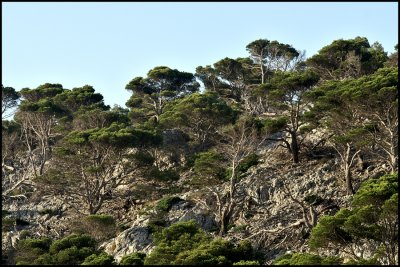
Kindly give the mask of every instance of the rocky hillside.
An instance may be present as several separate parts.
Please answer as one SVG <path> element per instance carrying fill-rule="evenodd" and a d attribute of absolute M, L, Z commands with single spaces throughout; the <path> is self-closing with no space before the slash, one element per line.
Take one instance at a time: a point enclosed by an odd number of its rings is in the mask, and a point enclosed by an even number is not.
<path fill-rule="evenodd" d="M 335 214 L 341 207 L 348 207 L 352 196 L 346 196 L 344 182 L 338 175 L 338 159 L 327 153 L 315 159 L 308 159 L 298 164 L 293 164 L 281 148 L 268 145 L 260 149 L 261 156 L 258 164 L 242 175 L 237 188 L 240 210 L 233 219 L 225 238 L 234 242 L 249 240 L 254 248 L 263 252 L 266 264 L 270 264 L 279 256 L 292 251 L 308 252 L 307 240 L 313 227 L 321 216 Z M 136 252 L 150 253 L 155 247 L 152 231 L 155 225 L 169 226 L 177 222 L 193 220 L 204 230 L 217 236 L 218 223 L 214 214 L 205 203 L 213 201 L 211 191 L 197 189 L 175 194 L 167 194 L 155 201 L 134 203 L 121 219 L 125 229 L 121 229 L 116 236 L 103 242 L 100 247 L 119 262 L 121 258 Z M 43 237 L 59 238 L 71 233 L 70 221 L 80 217 L 65 204 L 53 197 L 35 197 L 34 193 L 30 199 L 15 199 L 3 202 L 3 210 L 7 211 L 5 218 L 19 218 L 9 231 L 3 231 L 2 238 L 4 248 L 15 247 L 20 238 L 29 231 L 31 237 Z M 371 162 L 368 168 L 356 169 L 358 179 L 354 182 L 357 188 L 365 179 L 378 177 L 385 173 L 379 162 Z M 229 182 L 214 187 L 223 193 L 228 190 Z M 113 206 L 109 206 L 104 213 L 113 214 Z M 160 210 L 160 203 L 167 204 Z"/>
<path fill-rule="evenodd" d="M 397 51 L 389 56 L 378 43 L 370 45 L 366 37 L 357 37 L 349 40 L 335 40 L 309 59 L 290 45 L 265 39 L 254 40 L 245 47 L 250 57 L 233 59 L 225 57 L 212 65 L 198 66 L 194 74 L 160 65 L 149 70 L 146 77 L 134 77 L 124 88 L 132 93 L 125 107 L 106 105 L 102 95 L 89 85 L 68 89 L 57 83 L 45 83 L 33 89 L 25 88 L 18 91 L 11 87 L 2 87 L 3 114 L 15 111 L 13 119 L 2 122 L 2 262 L 6 264 L 105 265 L 115 263 L 123 265 L 168 265 L 351 264 L 398 264 L 398 76 Z"/>

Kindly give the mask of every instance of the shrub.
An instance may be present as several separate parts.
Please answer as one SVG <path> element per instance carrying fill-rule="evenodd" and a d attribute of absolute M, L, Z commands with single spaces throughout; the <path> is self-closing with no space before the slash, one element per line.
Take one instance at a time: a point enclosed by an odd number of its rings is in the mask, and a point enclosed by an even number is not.
<path fill-rule="evenodd" d="M 30 264 L 32 263 L 43 254 L 47 253 L 50 245 L 52 241 L 48 238 L 42 238 L 40 239 L 28 239 L 20 240 L 17 245 L 16 250 L 16 255 L 15 260 L 16 264 L 20 265 L 23 264 Z"/>
<path fill-rule="evenodd" d="M 231 231 L 232 231 L 236 233 L 242 232 L 246 229 L 247 225 L 238 225 L 240 226 L 236 226 L 232 227 Z"/>
<path fill-rule="evenodd" d="M 146 256 L 146 254 L 138 252 L 136 252 L 129 255 L 123 257 L 120 262 L 119 265 L 144 265 L 144 260 Z"/>
<path fill-rule="evenodd" d="M 213 240 L 213 237 L 199 228 L 193 220 L 191 221 L 177 223 L 165 228 L 160 232 L 155 234 L 156 247 L 145 259 L 144 263 L 152 265 L 170 264 L 187 265 L 212 265 L 231 264 L 243 260 L 254 260 L 254 255 L 250 242 L 243 242 L 236 246 L 230 241 L 219 238 Z"/>
<path fill-rule="evenodd" d="M 243 159 L 241 163 L 239 164 L 238 171 L 242 173 L 245 173 L 249 168 L 258 164 L 259 162 L 259 157 L 257 154 L 253 153 Z"/>
<path fill-rule="evenodd" d="M 296 253 L 292 254 L 287 254 L 275 260 L 274 265 L 321 265 L 323 259 L 319 255 L 304 253 Z"/>
<path fill-rule="evenodd" d="M 374 255 L 370 258 L 358 258 L 354 257 L 353 259 L 361 264 L 362 262 L 371 263 L 379 261 L 391 264 L 396 264 L 395 258 L 397 254 L 392 248 L 398 246 L 398 231 L 392 231 L 398 228 L 398 174 L 396 174 L 385 175 L 377 179 L 370 179 L 363 183 L 360 188 L 353 197 L 351 207 L 340 209 L 334 216 L 325 216 L 321 217 L 318 223 L 312 230 L 308 245 L 312 249 L 329 248 L 336 247 L 339 251 L 348 246 L 362 247 L 356 240 L 363 240 L 363 244 L 369 245 L 376 248 L 371 251 Z"/>
<path fill-rule="evenodd" d="M 10 231 L 14 229 L 15 219 L 16 218 L 2 218 L 2 231 L 5 232 Z"/>
<path fill-rule="evenodd" d="M 257 261 L 251 261 L 241 260 L 241 261 L 233 263 L 233 265 L 254 265 L 258 266 L 261 264 Z"/>
<path fill-rule="evenodd" d="M 153 217 L 149 219 L 148 226 L 149 233 L 155 233 L 160 231 L 166 226 L 166 222 L 163 218 L 157 217 Z"/>
<path fill-rule="evenodd" d="M 87 234 L 95 238 L 99 242 L 104 241 L 111 238 L 115 236 L 117 231 L 117 226 L 114 218 L 110 215 L 106 215 L 102 214 L 100 215 L 94 214 L 96 215 L 90 215 L 81 220 L 73 222 L 71 228 L 76 232 L 80 234 Z"/>
<path fill-rule="evenodd" d="M 167 182 L 170 181 L 176 181 L 180 179 L 179 173 L 176 172 L 176 171 L 169 169 L 171 170 L 160 170 L 156 167 L 153 166 L 150 170 L 148 174 L 150 177 L 156 180 Z"/>
<path fill-rule="evenodd" d="M 157 210 L 166 212 L 169 211 L 172 206 L 177 203 L 181 201 L 182 201 L 182 199 L 176 196 L 167 196 L 158 201 L 156 207 Z"/>
<path fill-rule="evenodd" d="M 114 258 L 110 255 L 107 254 L 103 252 L 99 254 L 93 254 L 85 258 L 85 259 L 81 265 L 113 265 L 114 263 Z"/>
<path fill-rule="evenodd" d="M 78 248 L 88 248 L 94 250 L 96 245 L 96 242 L 91 236 L 87 235 L 79 235 L 73 234 L 58 241 L 56 241 L 51 245 L 49 250 L 51 254 L 56 254 L 62 250 L 69 248 L 74 246 Z"/>
<path fill-rule="evenodd" d="M 25 239 L 18 242 L 16 250 L 16 264 L 21 265 L 33 264 L 38 265 L 49 265 L 47 264 L 56 265 L 75 265 L 80 264 L 89 256 L 96 253 L 95 247 L 96 243 L 92 237 L 85 235 L 72 235 L 53 242 L 48 238 L 36 239 Z"/>
<path fill-rule="evenodd" d="M 189 182 L 193 185 L 197 185 L 200 186 L 206 184 L 215 183 L 224 179 L 225 172 L 224 163 L 224 158 L 222 155 L 212 151 L 208 151 L 206 152 L 198 153 L 195 157 L 193 165 L 194 174 L 192 180 Z"/>
<path fill-rule="evenodd" d="M 245 173 L 246 173 L 249 168 L 258 164 L 259 162 L 259 157 L 257 154 L 253 153 L 243 159 L 240 163 L 237 168 L 237 177 L 239 177 Z M 227 169 L 225 175 L 225 179 L 229 179 L 232 173 L 232 171 L 231 169 Z"/>
<path fill-rule="evenodd" d="M 19 239 L 21 240 L 26 239 L 31 236 L 31 234 L 28 230 L 24 230 L 20 232 Z"/>

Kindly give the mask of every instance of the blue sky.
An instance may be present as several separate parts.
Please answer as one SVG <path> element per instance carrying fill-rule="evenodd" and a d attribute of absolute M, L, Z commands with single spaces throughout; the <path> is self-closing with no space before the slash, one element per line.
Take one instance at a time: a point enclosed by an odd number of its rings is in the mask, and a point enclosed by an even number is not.
<path fill-rule="evenodd" d="M 349 39 L 358 36 L 368 37 L 370 44 L 378 40 L 389 53 L 394 52 L 394 46 L 398 41 L 398 2 L 381 2 L 351 3 L 347 2 L 319 3 L 312 2 L 296 3 L 249 2 L 215 3 L 211 2 L 165 3 L 114 2 L 82 3 L 53 2 L 31 3 L 10 3 L 2 3 L 2 84 L 19 90 L 25 87 L 34 88 L 46 82 L 59 83 L 69 89 L 87 84 L 91 85 L 104 96 L 107 105 L 119 104 L 124 107 L 131 94 L 123 88 L 133 77 L 144 76 L 152 67 L 164 65 L 180 70 L 194 73 L 197 66 L 211 65 L 224 57 L 244 57 L 249 56 L 245 48 L 247 44 L 257 39 L 264 38 L 290 44 L 297 49 L 305 50 L 308 58 L 324 46 L 337 39 Z"/>

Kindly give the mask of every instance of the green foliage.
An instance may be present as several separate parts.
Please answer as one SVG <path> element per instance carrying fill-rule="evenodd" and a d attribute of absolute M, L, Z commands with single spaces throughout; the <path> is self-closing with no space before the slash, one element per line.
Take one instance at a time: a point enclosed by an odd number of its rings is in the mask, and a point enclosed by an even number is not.
<path fill-rule="evenodd" d="M 50 247 L 51 241 L 49 238 L 43 238 L 39 239 L 25 239 L 18 242 L 16 249 L 16 255 L 15 260 L 17 265 L 24 264 L 34 264 L 34 261 L 40 256 L 48 251 L 49 247 Z"/>
<path fill-rule="evenodd" d="M 110 215 L 101 215 L 95 214 L 97 215 L 90 215 L 85 218 L 88 222 L 96 224 L 100 224 L 106 226 L 111 226 L 115 225 L 115 219 Z"/>
<path fill-rule="evenodd" d="M 95 240 L 89 236 L 85 235 L 72 235 L 53 242 L 49 238 L 35 239 L 25 239 L 18 241 L 15 260 L 17 265 L 24 264 L 42 265 L 55 264 L 57 265 L 62 264 L 76 265 L 82 263 L 84 259 L 96 252 L 95 248 L 96 244 Z"/>
<path fill-rule="evenodd" d="M 145 260 L 145 265 L 149 264 L 154 265 L 166 264 L 191 265 L 211 265 L 230 264 L 244 260 L 250 260 L 254 259 L 254 254 L 250 242 L 243 242 L 236 246 L 229 241 L 219 238 L 213 240 L 211 235 L 198 228 L 194 221 L 187 221 L 174 224 L 155 234 L 156 247 Z"/>
<path fill-rule="evenodd" d="M 99 242 L 107 240 L 115 236 L 117 232 L 117 228 L 115 219 L 111 215 L 99 214 L 94 214 L 85 217 L 85 218 L 77 220 L 78 221 L 73 222 L 71 227 L 74 232 L 81 234 L 85 234 L 89 235 L 94 238 Z"/>
<path fill-rule="evenodd" d="M 129 82 L 126 86 L 126 89 L 132 91 L 133 94 L 130 100 L 125 104 L 129 107 L 132 108 L 130 116 L 135 122 L 144 122 L 152 118 L 158 123 L 160 114 L 163 114 L 165 105 L 168 102 L 192 93 L 198 91 L 199 85 L 192 73 L 183 72 L 164 66 L 159 66 L 150 70 L 147 75 L 147 78 L 140 77 L 136 77 Z M 157 105 L 153 105 L 153 103 L 158 103 Z"/>
<path fill-rule="evenodd" d="M 155 160 L 153 156 L 150 153 L 142 151 L 139 151 L 132 155 L 132 156 L 140 165 L 145 167 L 146 166 L 152 166 Z"/>
<path fill-rule="evenodd" d="M 254 75 L 253 75 L 250 67 L 252 63 L 249 58 L 241 58 L 233 59 L 226 57 L 213 64 L 213 68 L 209 65 L 204 68 L 200 66 L 196 68 L 196 74 L 199 79 L 203 81 L 206 87 L 207 91 L 212 91 L 217 93 L 222 98 L 231 103 L 232 102 L 239 104 L 241 100 L 243 90 L 246 84 L 256 83 Z"/>
<path fill-rule="evenodd" d="M 198 227 L 194 221 L 188 221 L 174 224 L 169 227 L 165 228 L 159 233 L 155 234 L 155 239 L 156 247 L 145 259 L 145 265 L 173 264 L 173 262 L 179 253 L 190 249 L 202 242 L 210 240 L 212 238 L 205 234 L 205 232 L 198 228 Z"/>
<path fill-rule="evenodd" d="M 88 235 L 79 235 L 73 234 L 60 240 L 57 240 L 53 242 L 49 249 L 50 253 L 55 254 L 63 250 L 71 247 L 84 248 L 89 248 L 94 249 L 96 244 L 96 242 L 93 238 Z"/>
<path fill-rule="evenodd" d="M 2 230 L 3 232 L 12 231 L 14 228 L 15 220 L 16 219 L 11 217 L 7 218 L 2 217 Z"/>
<path fill-rule="evenodd" d="M 337 257 L 322 257 L 318 255 L 306 253 L 294 253 L 292 254 L 286 254 L 280 257 L 274 261 L 273 265 L 339 265 L 342 263 L 342 259 L 341 259 Z"/>
<path fill-rule="evenodd" d="M 114 263 L 114 258 L 110 255 L 107 254 L 103 252 L 99 254 L 93 254 L 85 258 L 81 265 L 113 265 Z"/>
<path fill-rule="evenodd" d="M 259 162 L 259 157 L 257 154 L 253 153 L 244 158 L 240 163 L 238 167 L 238 171 L 242 173 L 245 173 L 249 168 L 258 164 Z"/>
<path fill-rule="evenodd" d="M 32 236 L 31 232 L 27 230 L 24 230 L 20 232 L 19 239 L 21 240 L 26 239 Z"/>
<path fill-rule="evenodd" d="M 103 128 L 99 128 L 91 129 L 83 131 L 73 131 L 66 137 L 66 141 L 72 144 L 81 145 L 88 145 L 91 143 L 99 143 L 116 147 L 121 147 L 125 148 L 127 147 L 142 146 L 148 144 L 160 143 L 160 137 L 148 131 L 138 130 L 128 127 L 125 124 L 113 123 L 109 127 Z"/>
<path fill-rule="evenodd" d="M 189 135 L 191 140 L 190 144 L 199 150 L 203 150 L 215 144 L 216 130 L 219 126 L 233 122 L 236 116 L 236 112 L 213 92 L 207 92 L 203 94 L 195 93 L 186 97 L 169 103 L 165 108 L 165 112 L 160 117 L 160 125 L 164 128 L 170 129 L 174 127 L 180 129 Z"/>
<path fill-rule="evenodd" d="M 237 173 L 238 177 L 239 177 L 245 173 L 246 173 L 249 168 L 253 166 L 256 166 L 259 162 L 259 157 L 257 154 L 253 153 L 244 158 L 239 164 L 237 168 Z M 227 169 L 225 173 L 225 179 L 228 181 L 232 173 L 232 171 L 231 169 Z"/>
<path fill-rule="evenodd" d="M 204 152 L 201 152 L 195 155 L 195 158 L 193 166 L 194 174 L 190 184 L 197 185 L 201 185 L 213 183 L 218 182 L 224 179 L 225 174 L 225 170 L 224 166 L 225 161 L 224 157 L 220 154 L 213 151 L 208 151 Z"/>
<path fill-rule="evenodd" d="M 392 174 L 387 174 L 376 179 L 371 179 L 364 182 L 353 198 L 352 205 L 356 207 L 360 207 L 368 205 L 373 205 L 378 207 L 382 205 L 382 204 L 396 193 L 398 192 L 398 173 Z"/>
<path fill-rule="evenodd" d="M 242 232 L 246 229 L 247 225 L 245 224 L 243 225 L 241 225 L 232 227 L 232 230 L 230 231 L 237 233 Z"/>
<path fill-rule="evenodd" d="M 257 261 L 241 260 L 241 261 L 233 263 L 233 265 L 242 265 L 251 266 L 253 265 L 258 266 L 261 264 Z"/>
<path fill-rule="evenodd" d="M 2 218 L 4 218 L 6 216 L 11 214 L 11 212 L 7 210 L 2 210 L 1 215 L 2 213 Z"/>
<path fill-rule="evenodd" d="M 148 170 L 147 176 L 151 178 L 156 180 L 165 182 L 172 181 L 176 181 L 180 179 L 180 177 L 179 173 L 172 169 L 163 170 L 159 170 L 157 167 L 153 166 Z"/>
<path fill-rule="evenodd" d="M 337 144 L 344 144 L 351 143 L 356 147 L 362 147 L 370 143 L 370 142 L 367 135 L 368 131 L 365 127 L 361 126 L 361 127 L 352 128 L 348 129 L 345 133 L 335 135 L 331 140 Z"/>
<path fill-rule="evenodd" d="M 136 252 L 129 255 L 123 256 L 119 264 L 120 265 L 144 265 L 144 260 L 146 256 L 146 254 L 138 252 Z"/>
<path fill-rule="evenodd" d="M 320 74 L 324 80 L 333 79 L 340 79 L 352 77 L 360 77 L 358 76 L 372 73 L 382 67 L 387 58 L 386 52 L 384 52 L 382 47 L 376 44 L 372 47 L 370 45 L 367 38 L 363 37 L 357 37 L 353 39 L 344 40 L 342 39 L 333 41 L 330 45 L 323 47 L 318 53 L 307 60 L 307 65 Z"/>
<path fill-rule="evenodd" d="M 398 199 L 398 173 L 389 175 L 385 175 L 377 179 L 371 179 L 363 183 L 360 188 L 354 196 L 351 209 L 347 209 L 343 208 L 333 216 L 325 216 L 320 219 L 318 223 L 312 230 L 311 236 L 309 240 L 309 246 L 313 249 L 330 247 L 334 246 L 340 249 L 350 245 L 362 246 L 364 243 L 370 242 L 381 247 L 374 251 L 375 255 L 371 258 L 361 260 L 370 261 L 383 260 L 389 263 L 393 263 L 392 247 L 396 245 L 398 234 L 398 222 L 397 217 L 398 211 L 398 207 L 397 203 Z"/>
<path fill-rule="evenodd" d="M 158 201 L 156 207 L 157 210 L 163 211 L 167 212 L 173 205 L 181 201 L 182 201 L 182 199 L 176 196 L 167 196 Z"/>
<path fill-rule="evenodd" d="M 109 107 L 104 105 L 103 97 L 100 93 L 96 93 L 93 87 L 89 85 L 85 85 L 85 86 L 77 88 L 73 88 L 72 90 L 66 90 L 59 94 L 54 98 L 57 103 L 65 109 L 69 110 L 70 112 L 74 112 L 78 111 L 81 107 L 87 110 L 97 108 L 104 110 L 109 109 Z"/>
<path fill-rule="evenodd" d="M 147 226 L 150 233 L 156 233 L 162 231 L 162 230 L 166 225 L 167 224 L 164 218 L 163 219 L 164 213 L 161 212 L 160 214 L 153 216 L 150 218 L 148 223 Z"/>

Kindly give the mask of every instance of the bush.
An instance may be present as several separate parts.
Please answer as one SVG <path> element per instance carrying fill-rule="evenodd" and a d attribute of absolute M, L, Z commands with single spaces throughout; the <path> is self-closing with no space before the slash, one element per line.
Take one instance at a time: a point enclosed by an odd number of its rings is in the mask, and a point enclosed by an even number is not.
<path fill-rule="evenodd" d="M 15 219 L 16 218 L 2 218 L 2 231 L 5 232 L 10 231 L 14 229 Z"/>
<path fill-rule="evenodd" d="M 165 228 L 160 232 L 155 234 L 155 239 L 156 247 L 145 259 L 145 264 L 156 265 L 166 264 L 169 265 L 173 264 L 184 265 L 212 265 L 231 264 L 243 260 L 254 260 L 254 255 L 250 242 L 243 242 L 236 246 L 230 241 L 219 238 L 213 240 L 213 237 L 199 228 L 193 220 L 191 221 L 177 223 Z"/>
<path fill-rule="evenodd" d="M 180 179 L 179 173 L 173 170 L 164 170 L 162 171 L 158 169 L 159 168 L 153 166 L 150 170 L 148 175 L 152 178 L 156 180 L 167 182 L 170 181 L 176 181 Z"/>
<path fill-rule="evenodd" d="M 247 225 L 238 225 L 240 226 L 236 226 L 232 227 L 231 231 L 237 233 L 238 233 L 242 232 L 246 229 Z"/>
<path fill-rule="evenodd" d="M 258 164 L 259 162 L 259 157 L 257 154 L 253 153 L 243 159 L 241 163 L 239 164 L 238 171 L 242 173 L 245 173 L 249 168 Z"/>
<path fill-rule="evenodd" d="M 114 263 L 114 258 L 110 255 L 107 254 L 103 252 L 99 254 L 93 254 L 85 258 L 85 259 L 81 265 L 113 265 Z"/>
<path fill-rule="evenodd" d="M 99 242 L 107 240 L 115 236 L 118 228 L 116 224 L 115 219 L 110 215 L 99 215 L 90 215 L 80 220 L 73 222 L 71 226 L 74 232 L 81 234 L 86 234 L 91 236 L 95 238 Z"/>
<path fill-rule="evenodd" d="M 51 240 L 48 238 L 43 238 L 39 239 L 28 239 L 20 240 L 17 245 L 16 250 L 16 255 L 15 260 L 16 264 L 20 265 L 23 264 L 31 264 L 43 254 L 47 253 L 51 243 Z"/>
<path fill-rule="evenodd" d="M 253 153 L 244 158 L 240 163 L 237 168 L 237 177 L 239 177 L 245 173 L 246 173 L 249 168 L 258 164 L 259 162 L 259 157 L 257 154 Z M 231 169 L 227 169 L 225 175 L 225 179 L 229 179 L 232 173 L 232 171 Z"/>
<path fill-rule="evenodd" d="M 259 266 L 261 264 L 257 261 L 251 261 L 241 260 L 241 261 L 233 263 L 233 265 L 255 265 Z"/>
<path fill-rule="evenodd" d="M 87 235 L 80 235 L 73 234 L 58 241 L 56 241 L 51 245 L 49 250 L 51 254 L 56 254 L 62 250 L 69 248 L 74 246 L 78 248 L 89 248 L 93 250 L 95 249 L 96 243 L 96 242 L 91 236 Z"/>
<path fill-rule="evenodd" d="M 151 218 L 150 218 L 147 226 L 148 226 L 149 233 L 155 233 L 160 231 L 166 226 L 166 222 L 163 218 L 157 217 L 153 217 Z"/>
<path fill-rule="evenodd" d="M 312 230 L 308 244 L 311 249 L 316 249 L 337 247 L 339 249 L 346 246 L 356 246 L 363 249 L 360 245 L 354 242 L 354 240 L 363 240 L 363 244 L 370 245 L 375 248 L 372 252 L 374 257 L 368 258 L 358 258 L 354 257 L 353 260 L 360 263 L 373 263 L 378 261 L 387 262 L 391 264 L 397 263 L 393 260 L 397 255 L 391 248 L 398 246 L 398 231 L 392 231 L 398 228 L 398 174 L 396 174 L 385 175 L 377 179 L 370 179 L 363 183 L 360 188 L 353 197 L 351 207 L 347 208 L 341 208 L 334 216 L 324 216 L 320 218 L 318 223 Z"/>
<path fill-rule="evenodd" d="M 146 254 L 138 252 L 136 252 L 129 255 L 123 257 L 120 262 L 119 265 L 144 265 L 144 260 L 146 256 Z"/>
<path fill-rule="evenodd" d="M 16 250 L 16 264 L 21 265 L 33 264 L 38 265 L 75 265 L 80 264 L 89 256 L 96 253 L 95 247 L 96 243 L 92 237 L 85 235 L 72 235 L 53 242 L 48 238 L 36 239 L 25 239 L 18 242 Z"/>
<path fill-rule="evenodd" d="M 296 253 L 292 254 L 287 254 L 275 260 L 274 265 L 321 265 L 323 258 L 318 255 L 305 253 Z"/>
<path fill-rule="evenodd" d="M 224 179 L 225 172 L 224 163 L 224 158 L 222 155 L 212 151 L 209 151 L 196 154 L 193 165 L 194 174 L 193 179 L 189 182 L 193 185 L 197 185 L 200 186 L 205 184 L 209 185 L 211 183 L 215 183 Z"/>
<path fill-rule="evenodd" d="M 163 198 L 157 202 L 156 209 L 160 211 L 168 212 L 173 205 L 181 201 L 182 201 L 182 199 L 176 196 L 168 196 Z"/>
<path fill-rule="evenodd" d="M 21 240 L 26 239 L 31 236 L 31 234 L 28 230 L 24 230 L 20 232 L 19 239 Z"/>

